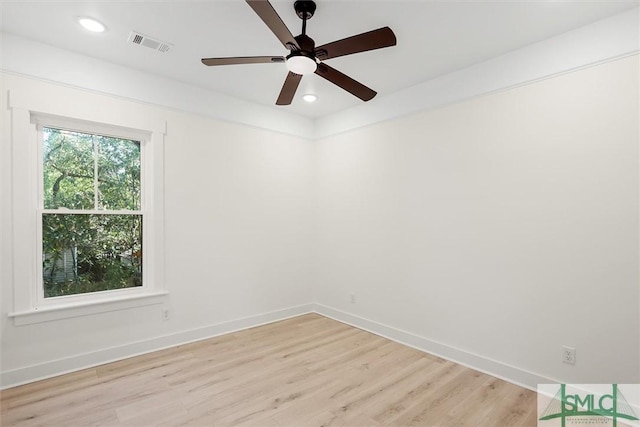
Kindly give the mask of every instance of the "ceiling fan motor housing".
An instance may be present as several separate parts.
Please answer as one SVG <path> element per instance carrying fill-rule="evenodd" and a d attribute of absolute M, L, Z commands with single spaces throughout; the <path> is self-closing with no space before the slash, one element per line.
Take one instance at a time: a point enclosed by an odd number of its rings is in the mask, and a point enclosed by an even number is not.
<path fill-rule="evenodd" d="M 312 57 L 315 49 L 315 41 L 305 34 L 301 34 L 295 37 L 294 37 L 300 48 L 300 52 L 308 53 Z"/>
<path fill-rule="evenodd" d="M 303 34 L 294 37 L 300 48 L 299 50 L 293 50 L 286 58 L 290 71 L 296 72 L 296 66 L 291 67 L 292 63 L 293 62 L 305 63 L 307 67 L 302 68 L 306 72 L 298 71 L 297 74 L 304 74 L 314 72 L 317 67 L 317 60 L 314 52 L 315 46 L 314 40 Z M 300 57 L 308 58 L 308 60 L 301 59 Z M 291 63 L 290 61 L 293 58 Z"/>

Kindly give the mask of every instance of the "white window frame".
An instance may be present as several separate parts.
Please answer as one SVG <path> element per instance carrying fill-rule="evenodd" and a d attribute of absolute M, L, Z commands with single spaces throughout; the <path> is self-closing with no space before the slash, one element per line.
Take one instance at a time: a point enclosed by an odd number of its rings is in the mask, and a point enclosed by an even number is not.
<path fill-rule="evenodd" d="M 55 105 L 18 93 L 10 92 L 12 160 L 13 246 L 14 264 L 13 269 L 14 311 L 9 314 L 17 325 L 29 324 L 163 303 L 167 294 L 164 282 L 164 137 L 166 131 L 166 121 L 146 118 L 124 117 L 116 112 L 110 117 L 102 111 L 87 111 L 61 104 Z M 141 141 L 141 209 L 143 217 L 143 285 L 138 287 L 65 296 L 44 298 L 42 272 L 42 214 L 51 210 L 43 209 L 42 162 L 42 126 L 118 137 Z"/>
<path fill-rule="evenodd" d="M 38 215 L 40 219 L 37 223 L 37 239 L 39 243 L 37 247 L 37 260 L 43 260 L 42 246 L 43 235 L 42 226 L 42 218 L 44 214 L 96 214 L 100 215 L 119 214 L 142 214 L 142 243 L 145 248 L 147 241 L 153 238 L 146 230 L 149 225 L 147 220 L 149 216 L 146 207 L 149 203 L 146 197 L 146 187 L 151 184 L 150 178 L 146 173 L 148 160 L 146 156 L 150 137 L 149 133 L 116 128 L 110 126 L 89 124 L 72 120 L 33 115 L 32 120 L 36 125 L 38 144 Z M 104 211 L 92 209 L 77 210 L 63 209 L 48 209 L 44 207 L 44 186 L 43 177 L 44 173 L 43 144 L 43 131 L 44 127 L 96 135 L 101 135 L 136 141 L 140 143 L 141 180 L 140 209 L 135 211 Z M 44 298 L 43 269 L 42 261 L 37 263 L 36 309 L 60 306 L 91 301 L 108 299 L 112 297 L 135 296 L 149 292 L 150 283 L 153 283 L 153 271 L 150 272 L 152 277 L 147 277 L 148 259 L 145 249 L 142 261 L 143 281 L 142 286 L 137 287 Z M 150 254 L 153 256 L 153 246 Z"/>

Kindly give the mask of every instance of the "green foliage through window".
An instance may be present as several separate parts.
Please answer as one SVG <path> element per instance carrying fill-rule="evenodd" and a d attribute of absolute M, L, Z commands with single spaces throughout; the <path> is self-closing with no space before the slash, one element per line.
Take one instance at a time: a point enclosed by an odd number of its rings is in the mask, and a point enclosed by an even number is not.
<path fill-rule="evenodd" d="M 43 128 L 44 209 L 51 209 L 63 207 L 70 209 L 140 210 L 140 143 L 136 141 L 49 128 Z"/>
<path fill-rule="evenodd" d="M 43 128 L 43 181 L 44 211 L 42 219 L 43 278 L 44 298 L 142 286 L 142 236 L 140 143 L 131 140 L 50 128 Z"/>

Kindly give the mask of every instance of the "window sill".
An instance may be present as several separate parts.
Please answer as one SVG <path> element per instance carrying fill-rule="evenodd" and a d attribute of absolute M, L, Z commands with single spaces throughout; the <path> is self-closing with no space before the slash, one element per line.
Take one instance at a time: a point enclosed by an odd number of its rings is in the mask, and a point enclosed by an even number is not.
<path fill-rule="evenodd" d="M 16 326 L 27 325 L 64 319 L 120 310 L 164 303 L 163 302 L 168 293 L 167 291 L 139 295 L 122 297 L 113 299 L 47 307 L 25 311 L 9 313 L 8 316 L 13 319 Z"/>

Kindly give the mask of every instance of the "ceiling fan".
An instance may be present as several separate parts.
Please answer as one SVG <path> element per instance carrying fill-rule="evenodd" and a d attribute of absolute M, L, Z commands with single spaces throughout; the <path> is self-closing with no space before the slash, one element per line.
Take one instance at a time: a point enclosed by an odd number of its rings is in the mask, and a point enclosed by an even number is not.
<path fill-rule="evenodd" d="M 298 0 L 294 2 L 294 8 L 298 17 L 302 20 L 302 33 L 295 38 L 291 33 L 268 0 L 245 0 L 249 5 L 290 52 L 286 57 L 280 56 L 263 56 L 212 58 L 203 58 L 202 63 L 208 66 L 265 63 L 286 63 L 289 72 L 276 102 L 277 105 L 290 105 L 303 75 L 314 73 L 336 85 L 364 101 L 372 99 L 377 93 L 373 90 L 335 69 L 327 65 L 322 61 L 337 57 L 396 45 L 396 36 L 389 27 L 384 27 L 316 47 L 313 39 L 306 35 L 306 22 L 313 16 L 317 6 L 313 0 Z"/>

